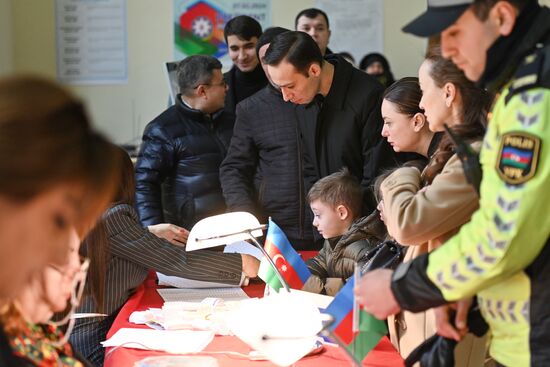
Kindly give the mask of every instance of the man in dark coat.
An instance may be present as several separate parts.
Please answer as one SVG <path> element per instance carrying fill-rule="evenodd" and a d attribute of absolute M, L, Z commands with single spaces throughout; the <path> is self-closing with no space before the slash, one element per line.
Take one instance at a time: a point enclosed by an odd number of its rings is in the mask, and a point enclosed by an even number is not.
<path fill-rule="evenodd" d="M 323 56 L 326 56 L 334 52 L 327 47 L 330 39 L 331 33 L 329 20 L 327 14 L 322 10 L 315 8 L 309 8 L 303 10 L 298 13 L 295 19 L 295 30 L 307 33 L 312 37 L 319 47 Z"/>
<path fill-rule="evenodd" d="M 220 168 L 220 178 L 228 209 L 232 211 L 247 211 L 255 214 L 261 222 L 265 222 L 269 216 L 283 229 L 293 247 L 298 250 L 315 249 L 313 241 L 313 229 L 305 196 L 302 171 L 302 157 L 295 113 L 295 106 L 291 103 L 283 101 L 279 90 L 270 84 L 265 88 L 238 104 L 233 138 L 227 155 Z M 260 61 L 274 36 L 289 30 L 279 27 L 266 29 L 258 41 L 257 48 Z"/>
<path fill-rule="evenodd" d="M 370 186 L 378 174 L 384 169 L 397 164 L 397 158 L 392 149 L 380 135 L 383 124 L 380 112 L 381 96 L 384 88 L 375 79 L 352 66 L 339 55 L 329 55 L 324 60 L 318 46 L 310 36 L 302 32 L 287 32 L 274 38 L 268 49 L 264 58 L 272 81 L 281 89 L 283 99 L 299 105 L 296 109 L 307 162 L 306 179 L 306 190 L 319 179 L 346 167 L 360 182 L 364 192 L 363 207 L 363 215 L 370 214 L 376 207 Z"/>
<path fill-rule="evenodd" d="M 230 113 L 234 116 L 237 104 L 241 101 L 255 93 L 267 85 L 267 79 L 259 62 L 256 51 L 256 46 L 258 39 L 262 33 L 261 25 L 254 19 L 246 15 L 242 15 L 231 19 L 227 23 L 224 29 L 224 35 L 228 50 L 228 54 L 233 63 L 232 68 L 223 75 L 228 85 L 228 91 L 225 101 L 225 109 L 226 113 Z"/>
<path fill-rule="evenodd" d="M 136 205 L 143 226 L 161 223 L 172 223 L 189 229 L 200 219 L 225 212 L 225 205 L 219 180 L 219 167 L 226 153 L 232 133 L 233 123 L 222 111 L 226 90 L 226 85 L 221 72 L 221 63 L 211 56 L 195 55 L 184 59 L 178 66 L 178 80 L 180 92 L 175 103 L 146 126 L 140 151 L 136 165 Z"/>

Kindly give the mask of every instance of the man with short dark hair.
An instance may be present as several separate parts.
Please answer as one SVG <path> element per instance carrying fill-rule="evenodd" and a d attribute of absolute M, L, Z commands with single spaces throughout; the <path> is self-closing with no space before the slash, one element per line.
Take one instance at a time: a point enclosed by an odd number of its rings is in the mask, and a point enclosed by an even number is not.
<path fill-rule="evenodd" d="M 252 95 L 267 85 L 267 80 L 259 62 L 256 52 L 256 44 L 262 33 L 261 25 L 254 18 L 244 15 L 230 19 L 225 26 L 224 31 L 224 35 L 228 50 L 228 54 L 233 63 L 233 67 L 223 75 L 228 85 L 228 91 L 225 103 L 225 110 L 234 115 L 236 106 L 239 102 Z"/>
<path fill-rule="evenodd" d="M 328 16 L 324 11 L 316 8 L 308 8 L 299 12 L 295 19 L 295 30 L 307 33 L 313 38 L 319 47 L 323 56 L 334 53 L 328 48 L 331 33 Z"/>
<path fill-rule="evenodd" d="M 146 126 L 136 166 L 136 206 L 143 226 L 161 223 L 172 223 L 190 229 L 199 219 L 225 212 L 225 205 L 219 181 L 219 167 L 226 153 L 232 133 L 233 123 L 222 110 L 226 91 L 226 84 L 221 71 L 222 65 L 216 58 L 204 55 L 188 56 L 179 63 L 177 72 L 180 90 L 175 103 Z"/>
<path fill-rule="evenodd" d="M 227 155 L 220 168 L 220 178 L 226 203 L 230 211 L 247 211 L 255 214 L 263 223 L 270 216 L 283 230 L 294 248 L 298 250 L 319 250 L 314 244 L 312 225 L 305 197 L 302 156 L 295 112 L 295 106 L 291 103 L 283 101 L 279 90 L 269 83 L 266 87 L 237 105 L 233 138 Z M 289 31 L 279 27 L 267 28 L 257 42 L 257 53 L 261 61 L 274 36 Z"/>
<path fill-rule="evenodd" d="M 306 158 L 309 165 L 306 173 L 307 189 L 318 180 L 345 167 L 360 181 L 364 191 L 363 214 L 369 214 L 376 207 L 370 187 L 381 169 L 396 165 L 396 157 L 388 143 L 381 137 L 382 121 L 380 109 L 382 86 L 373 78 L 355 68 L 338 55 L 330 55 L 323 59 L 319 48 L 310 36 L 302 32 L 286 32 L 274 38 L 267 51 L 264 60 L 267 65 L 269 75 L 274 84 L 280 88 L 284 100 L 299 105 L 296 110 Z"/>
<path fill-rule="evenodd" d="M 539 6 L 537 0 L 429 0 L 427 11 L 404 28 L 406 32 L 425 37 L 440 34 L 442 54 L 454 62 L 468 78 L 481 84 L 497 95 L 480 155 L 483 177 L 479 190 L 480 202 L 479 209 L 457 234 L 436 250 L 399 266 L 396 271 L 376 270 L 365 274 L 356 285 L 355 293 L 365 309 L 380 319 L 401 309 L 416 312 L 457 301 L 456 319 L 444 314 L 437 333 L 459 341 L 471 325 L 466 322 L 469 303 L 464 300 L 475 295 L 483 317 L 489 325 L 491 334 L 490 355 L 502 366 L 550 366 L 550 239 L 549 192 L 550 176 L 550 9 Z M 394 182 L 383 182 L 388 190 L 399 190 Z"/>

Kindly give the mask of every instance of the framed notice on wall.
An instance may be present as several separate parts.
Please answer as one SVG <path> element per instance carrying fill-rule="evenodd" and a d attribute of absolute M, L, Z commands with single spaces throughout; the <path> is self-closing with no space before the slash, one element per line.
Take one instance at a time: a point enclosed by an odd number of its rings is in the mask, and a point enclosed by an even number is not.
<path fill-rule="evenodd" d="M 247 15 L 253 17 L 261 24 L 263 29 L 271 26 L 271 0 L 174 0 L 174 54 L 175 60 L 180 60 L 190 55 L 199 54 L 211 55 L 219 59 L 227 70 L 232 65 L 227 53 L 227 46 L 224 39 L 223 30 L 227 21 L 238 15 Z"/>
<path fill-rule="evenodd" d="M 331 35 L 329 46 L 334 52 L 341 52 L 345 51 L 350 52 L 358 62 L 363 56 L 371 52 L 383 52 L 383 0 L 315 0 L 315 6 L 328 14 L 331 31 Z"/>
<path fill-rule="evenodd" d="M 57 61 L 57 76 L 60 81 L 73 84 L 119 84 L 128 82 L 127 21 L 127 13 L 126 0 L 56 0 L 55 5 Z"/>

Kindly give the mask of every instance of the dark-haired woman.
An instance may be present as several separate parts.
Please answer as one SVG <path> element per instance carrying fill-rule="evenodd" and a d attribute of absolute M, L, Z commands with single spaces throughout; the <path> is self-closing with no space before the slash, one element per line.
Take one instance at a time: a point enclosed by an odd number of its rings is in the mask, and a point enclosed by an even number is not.
<path fill-rule="evenodd" d="M 382 183 L 381 189 L 385 219 L 389 234 L 402 244 L 410 246 L 405 257 L 406 261 L 436 248 L 442 244 L 469 220 L 474 211 L 478 208 L 478 199 L 475 189 L 466 181 L 461 162 L 454 152 L 454 146 L 447 135 L 444 135 L 438 145 L 427 166 L 422 172 L 414 167 L 404 167 L 396 171 Z M 465 78 L 464 74 L 450 61 L 442 58 L 436 50 L 431 53 L 419 68 L 419 80 L 423 95 L 419 105 L 424 111 L 430 130 L 435 132 L 444 131 L 444 124 L 449 125 L 453 131 L 475 149 L 479 151 L 491 100 L 490 96 Z M 434 311 L 428 311 L 423 313 L 413 314 L 405 311 L 389 319 L 390 333 L 393 342 L 403 356 L 407 356 L 417 345 L 434 334 L 436 330 Z M 455 366 L 482 366 L 485 355 L 485 342 L 469 334 L 455 349 Z"/>
<path fill-rule="evenodd" d="M 135 182 L 133 165 L 128 155 L 120 148 L 118 152 L 123 164 L 122 177 L 116 201 L 104 214 L 100 223 L 83 242 L 90 260 L 89 281 L 82 303 L 76 312 L 83 313 L 104 313 L 109 316 L 102 318 L 78 319 L 70 339 L 75 349 L 97 366 L 103 366 L 104 350 L 100 343 L 106 339 L 106 335 L 120 309 L 139 285 L 144 281 L 150 269 L 172 276 L 178 276 L 198 280 L 239 285 L 245 277 L 255 277 L 260 263 L 250 255 L 230 254 L 205 250 L 188 252 L 181 246 L 176 246 L 167 240 L 173 240 L 178 228 L 175 232 L 158 225 L 148 229 L 142 228 L 134 207 Z"/>
<path fill-rule="evenodd" d="M 385 138 L 392 147 L 395 152 L 411 152 L 427 158 L 431 156 L 434 152 L 439 140 L 439 134 L 435 134 L 430 130 L 423 110 L 418 106 L 422 95 L 419 84 L 418 78 L 412 77 L 405 77 L 396 82 L 384 91 L 381 111 L 384 124 L 381 135 Z"/>
<path fill-rule="evenodd" d="M 43 271 L 48 264 L 62 264 L 67 261 L 71 233 L 76 229 L 83 237 L 112 199 L 115 184 L 118 180 L 119 161 L 112 157 L 113 147 L 93 130 L 82 105 L 72 94 L 52 81 L 32 76 L 14 76 L 0 79 L 0 311 L 4 313 L 16 294 L 22 290 L 32 277 Z M 19 331 L 10 334 L 6 322 L 13 322 L 12 317 L 3 317 L 0 321 L 0 367 L 22 366 L 8 340 Z M 56 363 L 60 360 L 56 357 L 52 361 Z"/>

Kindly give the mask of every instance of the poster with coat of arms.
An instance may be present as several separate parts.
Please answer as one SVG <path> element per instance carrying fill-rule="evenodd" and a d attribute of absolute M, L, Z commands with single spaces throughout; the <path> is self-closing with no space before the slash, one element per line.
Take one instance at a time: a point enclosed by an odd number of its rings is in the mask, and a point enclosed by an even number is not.
<path fill-rule="evenodd" d="M 228 70 L 232 64 L 227 54 L 227 46 L 225 42 L 223 32 L 226 22 L 237 15 L 247 15 L 253 17 L 262 25 L 263 30 L 271 25 L 271 0 L 174 0 L 174 54 L 175 60 L 180 60 L 190 55 L 199 54 L 211 55 L 219 59 L 224 66 L 224 70 Z"/>

